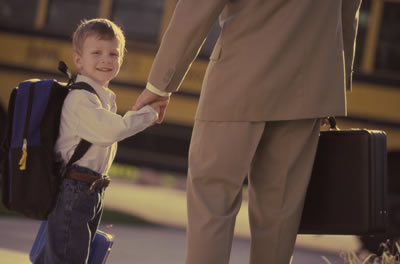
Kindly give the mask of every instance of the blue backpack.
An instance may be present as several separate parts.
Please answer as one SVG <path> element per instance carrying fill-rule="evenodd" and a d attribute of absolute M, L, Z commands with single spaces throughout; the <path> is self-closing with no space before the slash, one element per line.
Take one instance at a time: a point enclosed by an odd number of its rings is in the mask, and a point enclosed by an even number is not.
<path fill-rule="evenodd" d="M 2 201 L 7 208 L 34 219 L 45 220 L 55 205 L 60 183 L 63 176 L 61 163 L 55 156 L 54 147 L 59 134 L 60 119 L 63 103 L 69 92 L 74 89 L 83 89 L 96 94 L 95 90 L 86 83 L 75 83 L 65 64 L 61 61 L 58 69 L 69 77 L 69 82 L 65 84 L 52 80 L 41 80 L 35 79 L 22 82 L 11 93 L 8 107 L 6 136 L 2 146 L 3 171 L 2 176 Z M 67 166 L 78 160 L 84 155 L 92 144 L 82 139 L 75 151 Z"/>

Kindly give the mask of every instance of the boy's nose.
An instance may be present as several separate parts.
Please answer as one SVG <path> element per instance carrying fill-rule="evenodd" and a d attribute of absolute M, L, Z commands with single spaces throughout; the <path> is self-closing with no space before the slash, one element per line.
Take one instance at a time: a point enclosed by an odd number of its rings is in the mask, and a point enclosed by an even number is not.
<path fill-rule="evenodd" d="M 112 62 L 110 61 L 112 61 L 110 56 L 106 55 L 103 55 L 101 58 L 101 62 L 104 63 L 108 64 Z"/>

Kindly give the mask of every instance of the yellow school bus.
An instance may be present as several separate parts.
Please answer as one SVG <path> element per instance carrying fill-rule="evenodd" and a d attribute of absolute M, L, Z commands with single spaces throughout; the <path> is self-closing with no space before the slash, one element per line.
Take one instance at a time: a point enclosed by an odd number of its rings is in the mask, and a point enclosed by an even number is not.
<path fill-rule="evenodd" d="M 127 52 L 120 74 L 110 85 L 117 95 L 118 112 L 123 113 L 131 108 L 140 92 L 145 86 L 148 74 L 158 46 L 176 4 L 176 0 L 92 0 L 88 1 L 40 0 L 14 0 L 1 2 L 0 11 L 0 78 L 2 86 L 0 90 L 1 120 L 3 125 L 10 92 L 20 81 L 31 78 L 48 78 L 66 81 L 57 70 L 58 61 L 63 60 L 76 73 L 72 60 L 71 37 L 73 30 L 81 20 L 99 17 L 109 18 L 121 26 L 127 37 Z M 364 128 L 386 130 L 388 138 L 388 151 L 397 153 L 400 149 L 400 46 L 398 42 L 400 2 L 387 0 L 363 0 L 360 15 L 359 33 L 357 43 L 353 84 L 353 91 L 348 94 L 348 118 L 338 118 L 339 128 Z M 117 156 L 119 162 L 183 172 L 187 169 L 187 152 L 202 81 L 211 51 L 219 32 L 218 24 L 216 22 L 199 56 L 193 64 L 179 92 L 173 95 L 163 124 L 152 127 L 136 136 L 121 142 Z"/>

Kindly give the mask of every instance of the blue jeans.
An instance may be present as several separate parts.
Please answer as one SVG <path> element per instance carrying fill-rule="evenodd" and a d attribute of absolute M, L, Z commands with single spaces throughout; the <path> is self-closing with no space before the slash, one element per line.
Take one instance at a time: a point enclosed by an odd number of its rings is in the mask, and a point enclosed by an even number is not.
<path fill-rule="evenodd" d="M 101 219 L 104 203 L 104 189 L 100 188 L 88 195 L 89 184 L 87 183 L 65 178 L 62 182 L 55 207 L 48 217 L 48 235 L 46 243 L 40 254 L 34 264 L 86 264 L 88 260 L 89 250 Z M 76 170 L 98 176 L 99 174 L 86 168 L 73 166 Z"/>

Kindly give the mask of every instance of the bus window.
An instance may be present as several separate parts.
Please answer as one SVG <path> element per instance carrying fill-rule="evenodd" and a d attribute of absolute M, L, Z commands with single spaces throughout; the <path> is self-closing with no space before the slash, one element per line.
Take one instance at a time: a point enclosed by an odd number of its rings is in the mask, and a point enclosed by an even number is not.
<path fill-rule="evenodd" d="M 90 19 L 94 18 L 98 16 L 99 2 L 98 0 L 87 0 L 83 1 L 79 0 L 53 0 L 49 2 L 48 16 L 48 20 L 47 24 L 44 29 L 44 31 L 52 33 L 58 35 L 66 36 L 70 37 L 82 19 Z"/>
<path fill-rule="evenodd" d="M 143 1 L 145 0 L 113 0 L 112 20 L 122 27 L 127 39 L 140 40 L 157 43 L 161 25 L 161 20 L 165 1 L 163 0 Z"/>
<path fill-rule="evenodd" d="M 33 29 L 35 24 L 35 19 L 38 1 L 39 0 L 28 0 L 30 1 L 22 0 L 0 0 L 0 25 L 8 28 L 19 29 Z"/>
<path fill-rule="evenodd" d="M 400 6 L 400 2 L 388 1 L 384 3 L 383 9 L 382 24 L 381 24 L 376 56 L 375 64 L 375 68 L 377 73 L 385 73 L 392 74 L 400 72 Z"/>
<path fill-rule="evenodd" d="M 354 61 L 354 71 L 359 72 L 360 70 L 362 57 L 364 49 L 364 45 L 366 40 L 366 34 L 371 18 L 370 13 L 370 9 L 371 1 L 369 0 L 363 0 L 361 6 L 359 13 L 359 22 L 357 35 L 356 44 L 356 49 Z"/>

